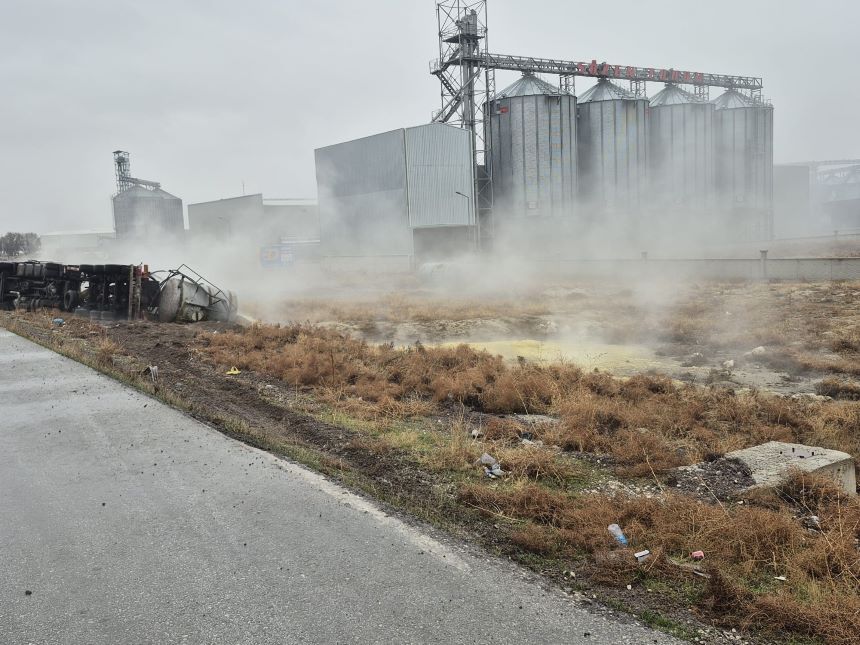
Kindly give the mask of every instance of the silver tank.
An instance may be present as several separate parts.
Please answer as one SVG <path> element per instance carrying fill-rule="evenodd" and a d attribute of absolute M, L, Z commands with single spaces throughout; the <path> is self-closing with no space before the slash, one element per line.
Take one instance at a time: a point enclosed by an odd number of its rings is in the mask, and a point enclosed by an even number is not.
<path fill-rule="evenodd" d="M 494 218 L 497 223 L 520 218 L 567 218 L 572 214 L 576 192 L 576 100 L 574 96 L 528 73 L 497 95 L 485 105 L 485 132 L 492 175 L 493 205 Z"/>
<path fill-rule="evenodd" d="M 771 105 L 755 101 L 734 89 L 730 89 L 712 101 L 716 108 L 715 117 L 716 186 L 718 207 L 728 219 L 733 231 L 733 237 L 744 239 L 769 239 L 772 234 L 773 184 L 773 109 Z"/>
<path fill-rule="evenodd" d="M 599 212 L 609 216 L 616 215 L 636 214 L 645 200 L 648 166 L 648 124 L 647 119 L 648 99 L 638 97 L 605 79 L 600 79 L 597 84 L 578 97 L 578 161 L 580 169 L 580 192 L 583 202 L 591 213 Z"/>
<path fill-rule="evenodd" d="M 697 97 L 670 83 L 661 91 L 650 98 L 649 131 L 649 174 L 651 190 L 650 202 L 658 210 L 676 210 L 686 215 L 692 211 L 699 214 L 711 211 L 714 205 L 715 174 L 714 153 L 714 121 L 715 105 Z"/>
<path fill-rule="evenodd" d="M 230 322 L 235 322 L 238 309 L 238 300 L 232 291 L 223 292 L 207 284 L 195 282 L 182 275 L 175 275 L 162 283 L 158 309 L 158 317 L 160 322 L 198 322 L 204 320 Z"/>

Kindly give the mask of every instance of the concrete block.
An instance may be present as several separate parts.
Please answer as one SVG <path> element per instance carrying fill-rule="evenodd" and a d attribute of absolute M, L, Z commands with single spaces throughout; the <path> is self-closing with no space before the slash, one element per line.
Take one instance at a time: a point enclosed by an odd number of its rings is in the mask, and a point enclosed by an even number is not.
<path fill-rule="evenodd" d="M 856 494 L 856 478 L 855 465 L 852 456 L 844 452 L 799 444 L 772 441 L 761 445 L 727 453 L 724 457 L 738 459 L 749 468 L 757 486 L 771 486 L 779 484 L 791 468 L 797 468 L 805 472 L 816 473 L 829 476 L 842 486 L 846 493 Z"/>

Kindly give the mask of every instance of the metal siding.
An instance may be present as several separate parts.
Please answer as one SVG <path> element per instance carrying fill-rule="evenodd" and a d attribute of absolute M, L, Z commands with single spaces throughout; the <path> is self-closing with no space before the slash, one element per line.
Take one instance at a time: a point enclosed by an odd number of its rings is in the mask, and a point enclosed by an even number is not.
<path fill-rule="evenodd" d="M 117 238 L 130 237 L 156 237 L 164 235 L 184 235 L 184 219 L 182 200 L 163 191 L 154 191 L 135 186 L 119 194 L 113 198 L 114 221 Z"/>
<path fill-rule="evenodd" d="M 507 99 L 509 110 L 507 117 L 510 122 L 511 138 L 511 155 L 510 159 L 511 169 L 511 192 L 506 196 L 502 194 L 494 195 L 494 205 L 498 210 L 508 209 L 519 215 L 524 214 L 526 207 L 526 165 L 524 136 L 525 131 L 524 124 L 524 112 L 522 108 L 522 98 Z"/>
<path fill-rule="evenodd" d="M 674 206 L 704 211 L 713 207 L 714 181 L 713 117 L 715 108 L 711 103 L 677 103 L 650 107 L 650 175 L 654 204 L 659 207 L 670 207 Z"/>
<path fill-rule="evenodd" d="M 412 255 L 412 237 L 408 219 L 406 166 L 404 144 L 404 131 L 400 129 L 315 150 L 315 157 L 319 204 L 321 252 L 327 256 Z"/>
<path fill-rule="evenodd" d="M 575 141 L 576 123 L 575 97 L 569 95 L 531 95 L 506 97 L 492 101 L 486 107 L 488 117 L 491 121 L 490 158 L 492 158 L 494 215 L 501 220 L 507 218 L 567 216 L 572 214 L 577 177 Z"/>
<path fill-rule="evenodd" d="M 722 104 L 734 105 L 725 94 L 716 101 L 718 106 L 714 117 L 716 146 L 716 180 L 720 207 L 729 217 L 732 224 L 740 228 L 735 234 L 743 238 L 760 239 L 771 235 L 773 199 L 772 187 L 773 145 L 773 111 L 770 106 L 750 104 L 744 107 L 718 107 Z"/>
<path fill-rule="evenodd" d="M 257 228 L 262 220 L 263 202 L 261 193 L 239 197 L 188 205 L 189 231 L 194 236 L 212 236 L 225 239 L 235 235 L 244 235 L 256 232 Z"/>
<path fill-rule="evenodd" d="M 564 170 L 561 157 L 563 144 L 562 111 L 561 101 L 548 99 L 547 104 L 549 119 L 549 136 L 546 142 L 546 170 L 544 180 L 547 195 L 550 205 L 550 215 L 559 216 L 563 215 L 564 191 Z"/>
<path fill-rule="evenodd" d="M 648 124 L 646 118 L 647 101 L 640 99 L 616 99 L 584 102 L 579 104 L 578 139 L 577 149 L 579 154 L 578 165 L 581 170 L 580 192 L 586 205 L 592 209 L 614 212 L 636 212 L 640 207 L 647 178 L 648 140 Z"/>
<path fill-rule="evenodd" d="M 474 224 L 474 185 L 472 171 L 471 134 L 466 130 L 442 124 L 430 124 L 405 130 L 407 183 L 409 199 L 409 221 L 413 228 L 448 226 L 468 226 Z M 457 192 L 468 195 L 464 197 Z"/>
<path fill-rule="evenodd" d="M 536 96 L 529 96 L 520 98 L 523 120 L 523 161 L 526 216 L 537 215 L 540 204 L 540 199 L 538 187 L 539 164 L 538 151 L 538 130 L 540 126 Z"/>

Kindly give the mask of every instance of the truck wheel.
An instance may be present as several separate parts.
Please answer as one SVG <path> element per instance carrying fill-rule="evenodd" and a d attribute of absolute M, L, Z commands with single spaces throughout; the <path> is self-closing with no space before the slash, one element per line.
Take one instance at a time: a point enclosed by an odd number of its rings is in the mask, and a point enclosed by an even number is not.
<path fill-rule="evenodd" d="M 65 292 L 63 300 L 64 309 L 70 312 L 74 310 L 78 305 L 79 297 L 79 292 L 71 290 Z"/>

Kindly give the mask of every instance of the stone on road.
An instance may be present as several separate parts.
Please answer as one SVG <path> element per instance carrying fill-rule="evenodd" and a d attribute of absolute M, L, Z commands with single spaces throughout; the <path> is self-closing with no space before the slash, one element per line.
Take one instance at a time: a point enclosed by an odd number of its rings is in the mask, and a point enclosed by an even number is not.
<path fill-rule="evenodd" d="M 0 643 L 181 643 L 675 643 L 674 639 L 618 615 L 589 611 L 559 591 L 545 589 L 520 568 L 396 519 L 370 502 L 301 467 L 225 437 L 209 427 L 99 373 L 0 329 Z"/>

